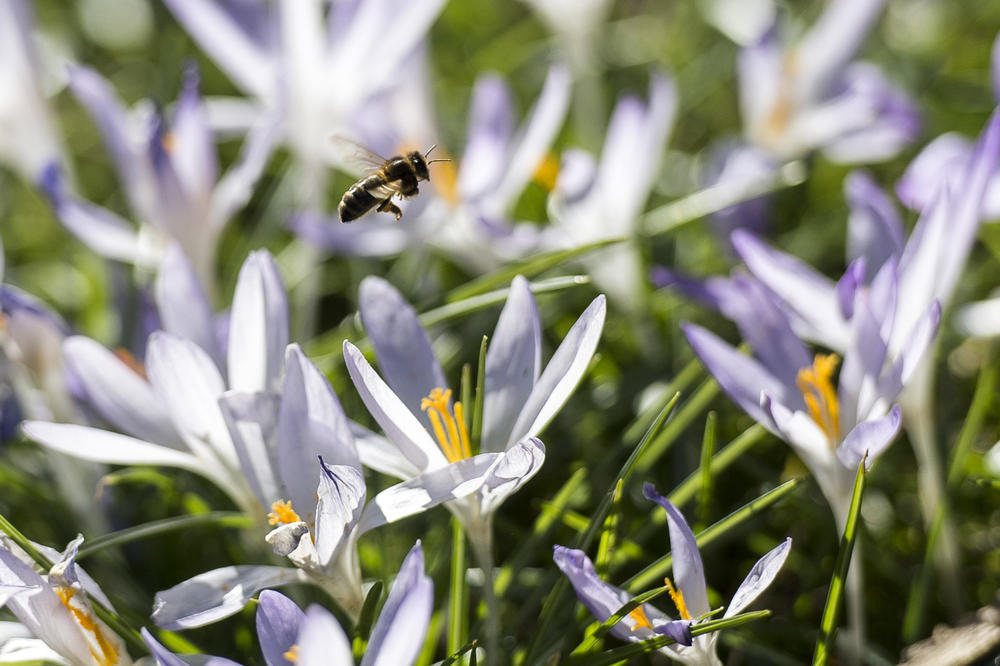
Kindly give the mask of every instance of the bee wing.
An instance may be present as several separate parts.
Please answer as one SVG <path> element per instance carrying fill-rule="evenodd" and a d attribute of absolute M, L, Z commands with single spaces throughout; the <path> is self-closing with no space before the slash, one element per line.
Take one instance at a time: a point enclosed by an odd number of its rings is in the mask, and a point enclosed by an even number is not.
<path fill-rule="evenodd" d="M 352 140 L 341 135 L 336 135 L 331 138 L 332 155 L 337 165 L 341 168 L 356 176 L 361 176 L 369 174 L 381 168 L 387 160 L 383 157 Z"/>

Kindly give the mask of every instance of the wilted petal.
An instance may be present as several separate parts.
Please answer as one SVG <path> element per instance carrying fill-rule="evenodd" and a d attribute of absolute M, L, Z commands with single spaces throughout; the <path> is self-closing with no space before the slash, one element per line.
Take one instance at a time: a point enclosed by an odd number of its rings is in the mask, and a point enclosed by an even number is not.
<path fill-rule="evenodd" d="M 165 629 L 178 630 L 203 626 L 230 616 L 240 611 L 258 591 L 266 588 L 304 581 L 304 575 L 299 569 L 270 566 L 229 566 L 203 573 L 156 594 L 151 618 L 156 625 Z"/>
<path fill-rule="evenodd" d="M 595 352 L 603 327 L 606 314 L 606 298 L 600 294 L 584 311 L 567 334 L 535 384 L 511 432 L 507 445 L 539 434 L 570 396 L 583 377 Z"/>
<path fill-rule="evenodd" d="M 783 542 L 760 558 L 751 570 L 735 593 L 723 617 L 724 618 L 730 617 L 740 612 L 751 603 L 771 584 L 787 558 L 791 545 L 791 538 L 787 538 Z"/>
<path fill-rule="evenodd" d="M 281 593 L 271 590 L 264 590 L 259 594 L 256 621 L 257 635 L 265 661 L 270 666 L 291 666 L 291 662 L 284 656 L 296 643 L 305 614 L 293 601 Z"/>
<path fill-rule="evenodd" d="M 666 511 L 670 535 L 670 542 L 674 576 L 693 619 L 708 613 L 711 609 L 708 603 L 705 576 L 702 562 L 695 538 L 682 514 L 670 501 L 658 493 L 652 483 L 646 482 L 643 487 L 643 495 L 648 499 L 657 503 Z"/>
<path fill-rule="evenodd" d="M 366 488 L 362 474 L 359 468 L 340 465 L 328 465 L 320 458 L 320 478 L 317 492 L 315 542 L 317 552 L 320 562 L 324 565 L 333 559 L 341 545 L 343 538 L 352 530 L 360 518 L 366 495 Z"/>
<path fill-rule="evenodd" d="M 149 383 L 113 353 L 95 341 L 82 336 L 72 336 L 63 342 L 64 359 L 68 368 L 82 385 L 87 400 L 102 417 L 119 429 L 140 439 L 174 448 L 185 448 L 172 422 Z"/>
<path fill-rule="evenodd" d="M 538 310 L 528 281 L 518 275 L 511 284 L 510 291 L 487 350 L 485 366 L 485 394 L 483 410 L 482 450 L 496 452 L 504 449 L 514 423 L 532 389 L 540 371 L 541 335 Z"/>
<path fill-rule="evenodd" d="M 433 607 L 433 582 L 424 572 L 424 558 L 419 540 L 405 558 L 371 634 L 366 653 L 361 662 L 362 666 L 409 666 L 415 662 L 423 647 L 422 637 L 426 636 Z"/>
<path fill-rule="evenodd" d="M 375 528 L 427 510 L 441 503 L 468 496 L 482 488 L 494 464 L 502 455 L 494 453 L 484 453 L 446 465 L 390 487 L 377 494 L 365 508 L 358 526 L 359 534 Z"/>
<path fill-rule="evenodd" d="M 847 469 L 854 470 L 859 465 L 863 456 L 867 453 L 866 468 L 892 443 L 898 433 L 901 425 L 901 412 L 899 406 L 893 406 L 890 412 L 879 419 L 863 422 L 854 427 L 837 450 L 838 459 Z"/>
<path fill-rule="evenodd" d="M 228 343 L 228 356 L 229 384 L 231 389 L 246 391 L 278 390 L 283 367 L 285 351 L 289 342 L 288 323 L 288 304 L 282 279 L 272 255 L 265 251 L 256 251 L 249 254 L 240 271 L 232 305 Z"/>
<path fill-rule="evenodd" d="M 166 250 L 155 281 L 155 300 L 163 328 L 167 332 L 191 340 L 208 353 L 222 372 L 225 368 L 225 360 L 217 337 L 211 306 L 191 262 L 179 245 L 172 243 Z"/>
<path fill-rule="evenodd" d="M 317 605 L 312 605 L 306 611 L 297 642 L 298 648 L 296 666 L 328 666 L 332 664 L 353 664 L 353 655 L 348 637 L 330 612 Z"/>
<path fill-rule="evenodd" d="M 435 388 L 448 388 L 440 366 L 434 354 L 426 333 L 419 322 L 415 311 L 392 285 L 379 277 L 369 276 L 361 282 L 359 294 L 359 307 L 364 328 L 374 347 L 381 373 L 392 390 L 413 414 L 421 416 L 420 402 Z M 419 417 L 420 422 L 429 423 L 425 417 Z"/>
<path fill-rule="evenodd" d="M 357 348 L 345 339 L 344 344 L 345 363 L 352 380 L 362 399 L 369 411 L 392 442 L 396 444 L 408 460 L 420 470 L 428 470 L 438 468 L 447 464 L 447 460 L 434 441 L 414 414 L 377 374 Z"/>
<path fill-rule="evenodd" d="M 488 514 L 495 512 L 505 500 L 519 489 L 538 472 L 545 460 L 545 448 L 542 442 L 536 438 L 529 438 L 509 448 L 493 464 L 486 477 L 481 492 L 481 513 Z"/>

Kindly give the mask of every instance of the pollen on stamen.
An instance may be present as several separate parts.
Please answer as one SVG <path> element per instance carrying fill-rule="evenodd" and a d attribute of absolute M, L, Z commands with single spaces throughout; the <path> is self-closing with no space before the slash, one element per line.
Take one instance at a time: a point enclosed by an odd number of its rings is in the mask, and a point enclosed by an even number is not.
<path fill-rule="evenodd" d="M 676 608 L 677 608 L 680 619 L 687 620 L 691 620 L 692 616 L 686 606 L 682 591 L 676 588 L 672 583 L 669 578 L 665 578 L 664 582 L 668 589 L 668 592 Z"/>
<path fill-rule="evenodd" d="M 290 662 L 297 663 L 299 658 L 299 645 L 292 645 L 287 651 L 282 654 L 283 657 Z"/>
<path fill-rule="evenodd" d="M 454 402 L 454 414 L 449 405 L 452 393 L 450 389 L 434 388 L 421 402 L 421 409 L 427 413 L 435 436 L 442 451 L 449 462 L 454 462 L 471 457 L 471 450 L 461 402 Z"/>
<path fill-rule="evenodd" d="M 832 379 L 840 359 L 836 354 L 817 354 L 812 366 L 800 369 L 796 379 L 797 386 L 802 394 L 805 403 L 811 417 L 827 436 L 831 445 L 838 443 L 841 437 L 839 402 Z"/>
<path fill-rule="evenodd" d="M 289 524 L 302 521 L 300 517 L 294 510 L 290 501 L 278 499 L 271 506 L 272 512 L 268 514 L 268 521 L 270 525 Z"/>

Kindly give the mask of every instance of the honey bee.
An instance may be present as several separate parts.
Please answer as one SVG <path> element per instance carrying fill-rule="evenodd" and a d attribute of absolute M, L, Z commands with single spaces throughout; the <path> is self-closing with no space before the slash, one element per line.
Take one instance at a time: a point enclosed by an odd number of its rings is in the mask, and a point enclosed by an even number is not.
<path fill-rule="evenodd" d="M 365 215 L 373 208 L 378 212 L 390 212 L 399 220 L 402 215 L 401 209 L 392 202 L 392 197 L 409 198 L 419 194 L 418 185 L 420 181 L 428 181 L 430 177 L 428 165 L 437 162 L 450 161 L 446 159 L 428 159 L 436 144 L 423 153 L 412 151 L 386 159 L 354 142 L 342 137 L 334 137 L 336 147 L 341 154 L 345 163 L 367 173 L 347 190 L 339 203 L 338 210 L 341 222 L 351 222 Z"/>

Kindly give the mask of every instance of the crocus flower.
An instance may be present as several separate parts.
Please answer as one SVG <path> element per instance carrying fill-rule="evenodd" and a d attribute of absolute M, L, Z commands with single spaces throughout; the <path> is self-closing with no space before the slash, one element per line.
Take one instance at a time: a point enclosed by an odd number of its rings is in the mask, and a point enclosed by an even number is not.
<path fill-rule="evenodd" d="M 317 605 L 311 606 L 304 612 L 291 600 L 275 591 L 265 590 L 260 595 L 256 618 L 257 633 L 264 659 L 269 666 L 324 666 L 328 664 L 354 664 L 350 640 L 331 613 Z M 422 638 L 427 634 L 433 605 L 433 581 L 425 575 L 422 549 L 419 540 L 404 560 L 373 628 L 361 662 L 362 666 L 377 665 L 409 666 L 415 662 L 423 646 Z M 179 666 L 188 663 L 167 650 L 145 628 L 141 634 L 154 656 L 162 666 Z M 207 664 L 233 664 L 228 660 L 209 656 Z"/>
<path fill-rule="evenodd" d="M 496 461 L 488 480 L 467 499 L 446 505 L 460 518 L 478 549 L 488 549 L 491 518 L 502 502 L 536 474 L 544 460 L 545 448 L 536 436 L 565 402 L 582 377 L 595 350 L 605 319 L 605 298 L 599 295 L 576 322 L 541 374 L 541 337 L 538 311 L 527 280 L 516 277 L 490 342 L 485 364 L 482 438 L 478 450 Z M 392 444 L 372 438 L 358 444 L 363 464 L 399 478 L 408 479 L 473 457 L 465 423 L 463 404 L 452 400 L 443 372 L 413 309 L 387 281 L 369 276 L 360 285 L 360 309 L 362 321 L 376 352 L 382 372 L 381 378 L 355 346 L 345 340 L 344 351 L 348 371 L 365 404 Z"/>
<path fill-rule="evenodd" d="M 246 103 L 229 100 L 216 108 L 226 116 L 219 119 L 223 125 L 240 125 L 244 117 L 253 117 L 280 110 L 284 117 L 285 142 L 295 154 L 304 183 L 300 197 L 312 207 L 322 195 L 322 172 L 331 157 L 329 137 L 334 134 L 349 134 L 363 104 L 399 81 L 403 63 L 417 48 L 444 5 L 444 0 L 419 0 L 402 4 L 389 0 L 333 4 L 325 18 L 322 0 L 271 3 L 256 0 L 236 6 L 221 2 L 187 2 L 183 0 L 167 0 L 169 10 L 234 84 L 253 100 L 248 111 Z"/>
<path fill-rule="evenodd" d="M 64 157 L 42 81 L 43 71 L 35 41 L 31 15 L 31 4 L 16 0 L 0 0 L 0 161 L 12 167 L 28 182 L 37 182 L 44 167 L 53 162 L 62 162 Z"/>
<path fill-rule="evenodd" d="M 599 161 L 584 150 L 574 149 L 564 152 L 558 178 L 549 201 L 553 225 L 544 233 L 549 245 L 562 248 L 578 246 L 610 238 L 633 238 L 646 200 L 659 173 L 661 159 L 677 108 L 677 96 L 673 81 L 663 73 L 651 77 L 648 106 L 631 95 L 620 99 L 613 112 Z M 639 252 L 635 243 L 602 250 L 588 261 L 588 269 L 598 285 L 622 303 L 633 304 L 642 285 Z"/>
<path fill-rule="evenodd" d="M 240 271 L 233 302 L 226 354 L 215 336 L 210 305 L 184 254 L 175 249 L 166 257 L 155 292 L 166 330 L 154 333 L 148 343 L 145 367 L 111 352 L 97 342 L 82 336 L 70 336 L 63 345 L 66 362 L 80 383 L 91 407 L 107 422 L 127 435 L 87 426 L 29 421 L 22 426 L 27 435 L 48 447 L 78 458 L 125 465 L 162 465 L 186 469 L 213 481 L 249 514 L 263 518 L 263 505 L 241 467 L 241 461 L 218 401 L 227 389 L 246 391 L 280 391 L 288 341 L 288 307 L 281 279 L 273 259 L 265 252 L 251 253 Z"/>
<path fill-rule="evenodd" d="M 70 71 L 70 88 L 98 125 L 115 167 L 138 230 L 115 213 L 77 197 L 70 190 L 57 164 L 50 164 L 40 179 L 59 220 L 75 235 L 101 256 L 154 269 L 170 242 L 178 243 L 193 265 L 205 289 L 214 297 L 214 264 L 217 241 L 225 225 L 250 198 L 253 186 L 265 167 L 276 138 L 277 122 L 267 117 L 260 118 L 246 140 L 238 161 L 220 178 L 214 142 L 200 94 L 197 71 L 190 69 L 185 73 L 183 87 L 170 122 L 145 101 L 132 111 L 126 109 L 109 83 L 95 71 L 77 66 Z"/>
<path fill-rule="evenodd" d="M 664 497 L 658 494 L 652 484 L 646 483 L 642 491 L 646 498 L 659 504 L 666 511 L 676 587 L 667 579 L 670 595 L 681 619 L 674 620 L 649 603 L 638 606 L 611 629 L 611 634 L 624 641 L 637 642 L 661 635 L 671 636 L 677 642 L 662 648 L 659 651 L 675 661 L 694 666 L 721 666 L 716 653 L 717 631 L 692 638 L 690 628 L 713 610 L 708 604 L 707 589 L 702 560 L 694 536 L 680 511 Z M 555 545 L 553 559 L 572 584 L 579 599 L 599 622 L 604 622 L 633 597 L 627 592 L 600 579 L 597 575 L 590 559 L 582 551 Z M 758 560 L 734 594 L 722 618 L 732 617 L 752 603 L 772 582 L 783 565 L 791 546 L 791 538 L 787 539 Z"/>
<path fill-rule="evenodd" d="M 7 541 L 0 548 L 0 587 L 7 596 L 5 605 L 37 639 L 69 664 L 76 666 L 97 666 L 128 665 L 132 663 L 121 638 L 107 627 L 95 614 L 88 595 L 109 608 L 114 608 L 96 584 L 74 561 L 84 537 L 78 536 L 67 547 L 63 554 L 47 548 L 39 549 L 55 563 L 46 575 L 38 574 L 25 554 Z"/>
<path fill-rule="evenodd" d="M 844 528 L 857 466 L 867 452 L 869 465 L 894 439 L 902 422 L 899 406 L 891 406 L 917 367 L 934 336 L 940 317 L 940 308 L 935 303 L 924 314 L 898 352 L 889 349 L 895 321 L 887 314 L 898 300 L 895 267 L 891 261 L 880 270 L 869 289 L 847 288 L 859 271 L 851 269 L 841 282 L 844 308 L 849 311 L 848 333 L 849 344 L 837 384 L 833 378 L 840 360 L 836 354 L 810 355 L 805 344 L 795 334 L 786 312 L 755 279 L 737 275 L 723 287 L 717 282 L 722 311 L 735 321 L 755 354 L 750 358 L 702 328 L 688 324 L 683 327 L 692 348 L 728 395 L 756 420 L 792 446 L 812 472 L 832 508 L 840 529 Z"/>

